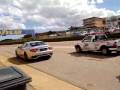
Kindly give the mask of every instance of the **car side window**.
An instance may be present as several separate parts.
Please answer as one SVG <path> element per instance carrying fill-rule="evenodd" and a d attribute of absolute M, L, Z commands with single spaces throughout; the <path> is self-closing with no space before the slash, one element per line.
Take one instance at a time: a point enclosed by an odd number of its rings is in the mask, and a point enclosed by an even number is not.
<path fill-rule="evenodd" d="M 83 40 L 83 42 L 91 42 L 92 36 L 86 36 Z"/>
<path fill-rule="evenodd" d="M 97 41 L 102 40 L 106 40 L 107 38 L 103 35 L 99 36 L 96 36 L 95 39 Z"/>
<path fill-rule="evenodd" d="M 95 36 L 95 41 L 98 41 L 98 36 Z"/>

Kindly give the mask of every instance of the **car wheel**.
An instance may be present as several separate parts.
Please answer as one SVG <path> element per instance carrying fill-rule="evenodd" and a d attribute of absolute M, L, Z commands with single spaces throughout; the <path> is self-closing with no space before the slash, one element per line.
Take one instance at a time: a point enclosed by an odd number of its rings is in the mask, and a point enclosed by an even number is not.
<path fill-rule="evenodd" d="M 82 50 L 80 46 L 75 46 L 76 52 L 78 53 L 82 52 Z"/>
<path fill-rule="evenodd" d="M 17 52 L 17 50 L 15 53 L 17 58 L 21 58 L 20 57 Z"/>
<path fill-rule="evenodd" d="M 120 54 L 120 51 L 117 51 L 117 54 Z"/>
<path fill-rule="evenodd" d="M 24 54 L 24 60 L 27 61 L 29 60 L 28 56 L 25 52 Z"/>
<path fill-rule="evenodd" d="M 48 56 L 45 58 L 49 59 L 53 56 Z"/>
<path fill-rule="evenodd" d="M 108 48 L 105 47 L 101 49 L 101 51 L 103 55 L 107 55 L 111 53 L 110 52 Z"/>

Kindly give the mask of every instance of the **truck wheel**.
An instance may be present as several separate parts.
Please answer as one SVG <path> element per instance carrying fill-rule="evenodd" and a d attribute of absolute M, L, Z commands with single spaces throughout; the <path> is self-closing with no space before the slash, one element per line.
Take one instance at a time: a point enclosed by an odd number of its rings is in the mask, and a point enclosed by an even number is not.
<path fill-rule="evenodd" d="M 80 46 L 75 46 L 76 52 L 78 53 L 82 52 L 82 50 Z"/>
<path fill-rule="evenodd" d="M 108 48 L 105 47 L 101 49 L 101 51 L 103 55 L 107 55 L 111 53 L 110 52 Z"/>

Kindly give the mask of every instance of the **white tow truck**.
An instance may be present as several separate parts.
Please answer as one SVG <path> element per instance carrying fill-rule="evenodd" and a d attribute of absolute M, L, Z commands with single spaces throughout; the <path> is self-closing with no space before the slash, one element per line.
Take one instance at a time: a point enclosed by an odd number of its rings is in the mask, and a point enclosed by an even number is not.
<path fill-rule="evenodd" d="M 101 52 L 103 55 L 107 55 L 111 53 L 118 53 L 120 50 L 120 39 L 114 40 L 108 39 L 107 35 L 103 33 L 98 33 L 94 34 L 85 36 L 85 38 L 81 41 L 80 41 L 75 45 L 75 49 L 77 53 L 79 53 L 83 51 L 95 51 L 93 52 L 97 51 Z"/>

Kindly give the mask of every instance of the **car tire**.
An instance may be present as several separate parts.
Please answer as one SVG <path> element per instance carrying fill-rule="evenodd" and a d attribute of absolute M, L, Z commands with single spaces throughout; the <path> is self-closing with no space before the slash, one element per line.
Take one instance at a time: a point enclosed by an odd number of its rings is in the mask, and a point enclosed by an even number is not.
<path fill-rule="evenodd" d="M 76 45 L 75 48 L 77 53 L 81 53 L 82 51 L 81 47 L 78 45 Z"/>
<path fill-rule="evenodd" d="M 24 60 L 27 61 L 29 60 L 27 53 L 24 53 Z"/>
<path fill-rule="evenodd" d="M 101 53 L 104 55 L 109 55 L 111 53 L 107 47 L 103 47 L 101 50 Z"/>
<path fill-rule="evenodd" d="M 18 51 L 15 51 L 16 57 L 16 58 L 20 58 L 20 57 L 17 52 Z"/>
<path fill-rule="evenodd" d="M 44 58 L 45 60 L 49 60 L 52 56 L 45 56 Z"/>
<path fill-rule="evenodd" d="M 120 54 L 120 51 L 117 51 L 117 54 Z"/>

